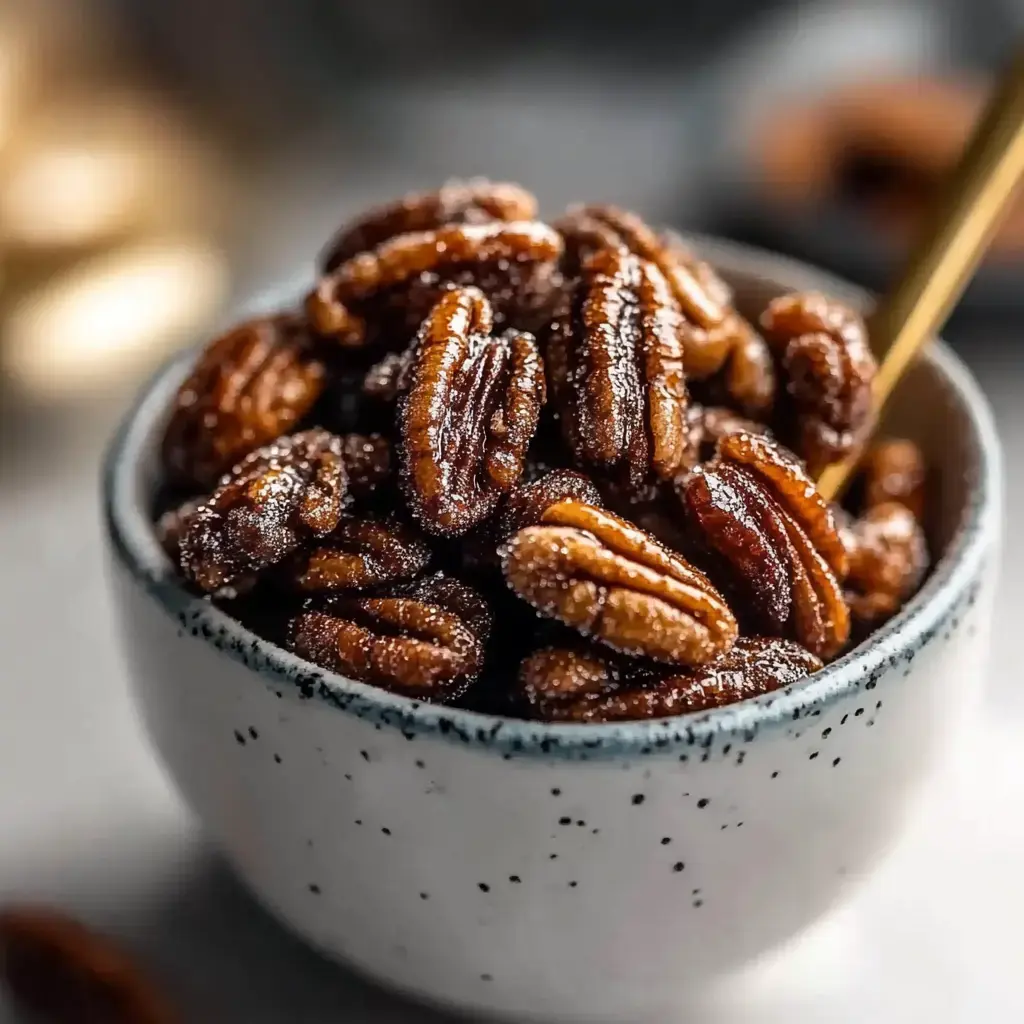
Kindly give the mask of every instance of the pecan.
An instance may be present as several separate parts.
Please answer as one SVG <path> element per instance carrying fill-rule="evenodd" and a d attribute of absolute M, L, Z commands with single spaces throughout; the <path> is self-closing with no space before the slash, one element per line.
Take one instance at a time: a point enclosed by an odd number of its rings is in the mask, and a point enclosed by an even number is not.
<path fill-rule="evenodd" d="M 895 614 L 920 585 L 929 564 L 928 548 L 921 527 L 911 511 L 899 502 L 890 501 L 875 505 L 842 533 L 849 559 L 849 573 L 846 580 L 846 598 L 852 615 L 861 633 L 880 624 Z"/>
<path fill-rule="evenodd" d="M 779 361 L 789 402 L 788 418 L 793 422 L 784 438 L 805 461 L 812 476 L 817 477 L 827 465 L 851 452 L 866 436 L 873 424 L 872 385 L 877 367 L 869 345 L 866 327 L 861 317 L 849 307 L 817 293 L 796 293 L 773 299 L 761 317 L 762 328 Z"/>
<path fill-rule="evenodd" d="M 109 940 L 63 914 L 43 907 L 12 907 L 0 911 L 0 975 L 17 1009 L 35 1020 L 64 1024 L 173 1024 L 181 1019 L 165 996 L 134 960 Z"/>
<path fill-rule="evenodd" d="M 325 367 L 313 354 L 311 337 L 298 317 L 283 315 L 245 322 L 213 341 L 201 355 L 194 369 L 177 392 L 162 446 L 163 462 L 170 480 L 181 485 L 209 491 L 221 476 L 250 451 L 293 429 L 312 407 L 324 387 Z"/>
<path fill-rule="evenodd" d="M 204 501 L 200 498 L 193 498 L 185 501 L 179 505 L 164 512 L 158 519 L 155 527 L 158 540 L 164 550 L 175 565 L 180 564 L 180 543 L 189 521 Z"/>
<path fill-rule="evenodd" d="M 565 501 L 575 501 L 594 506 L 601 506 L 601 497 L 596 487 L 585 475 L 571 470 L 554 469 L 534 481 L 522 484 L 513 490 L 501 512 L 498 522 L 498 535 L 505 539 L 521 529 L 539 524 L 548 508 Z"/>
<path fill-rule="evenodd" d="M 338 526 L 346 496 L 346 478 L 340 438 L 318 429 L 284 437 L 251 453 L 223 479 L 218 487 L 190 518 L 180 543 L 182 571 L 204 591 L 213 592 L 252 576 L 281 561 L 308 538 L 323 537 Z"/>
<path fill-rule="evenodd" d="M 392 474 L 392 455 L 391 446 L 387 439 L 377 434 L 350 434 L 342 437 L 342 459 L 346 472 L 349 492 L 356 499 L 368 497 L 380 486 L 390 479 Z"/>
<path fill-rule="evenodd" d="M 617 650 L 675 664 L 700 664 L 731 646 L 737 634 L 737 625 L 727 605 L 705 576 L 633 525 L 598 508 L 572 501 L 551 506 L 541 516 L 541 524 L 520 530 L 509 541 L 502 553 L 503 572 L 511 588 L 546 616 L 555 618 Z"/>
<path fill-rule="evenodd" d="M 682 315 L 683 361 L 688 379 L 701 381 L 724 370 L 726 391 L 731 399 L 750 415 L 764 415 L 771 407 L 775 386 L 772 359 L 763 339 L 732 306 L 730 290 L 708 264 L 696 260 L 675 234 L 659 235 L 638 216 L 612 206 L 582 206 L 573 208 L 556 224 L 565 239 L 569 270 L 582 269 L 590 255 L 602 249 L 624 249 L 654 264 L 661 272 Z"/>
<path fill-rule="evenodd" d="M 409 370 L 409 389 L 400 409 L 403 478 L 411 510 L 428 531 L 442 535 L 461 535 L 490 516 L 504 493 L 508 493 L 521 476 L 527 448 L 535 432 L 545 395 L 544 368 L 535 342 L 531 335 L 509 331 L 500 337 L 492 337 L 493 319 L 489 302 L 478 289 L 464 288 L 446 292 L 425 321 L 416 340 Z"/>
<path fill-rule="evenodd" d="M 587 465 L 628 476 L 631 487 L 639 488 L 649 475 L 668 480 L 684 466 L 686 389 L 682 363 L 681 319 L 658 267 L 621 249 L 601 249 L 586 261 L 578 288 L 558 312 L 546 352 L 553 394 L 567 442 L 578 460 Z"/>
<path fill-rule="evenodd" d="M 864 487 L 864 505 L 869 509 L 887 502 L 896 501 L 905 506 L 919 522 L 923 521 L 925 499 L 926 467 L 922 453 L 914 442 L 907 440 L 886 440 L 872 446 L 864 459 L 861 471 Z"/>
<path fill-rule="evenodd" d="M 838 652 L 849 635 L 849 614 L 839 586 L 849 566 L 831 507 L 823 500 L 798 462 L 766 437 L 743 433 L 723 436 L 714 459 L 695 469 L 680 488 L 685 512 L 714 561 L 722 563 L 726 575 L 759 632 L 793 638 L 821 658 Z"/>
<path fill-rule="evenodd" d="M 521 697 L 533 717 L 548 721 L 603 722 L 660 718 L 706 710 L 758 696 L 790 684 L 822 668 L 821 660 L 797 644 L 780 638 L 739 637 L 731 648 L 705 664 L 682 669 L 663 667 L 611 656 L 595 648 L 544 648 L 527 657 L 521 664 L 518 685 Z"/>
<path fill-rule="evenodd" d="M 769 428 L 764 424 L 741 416 L 729 408 L 718 406 L 707 406 L 692 401 L 687 409 L 686 417 L 687 433 L 687 446 L 686 467 L 691 468 L 695 465 L 712 457 L 720 439 L 728 434 L 737 433 L 746 433 L 770 435 Z"/>
<path fill-rule="evenodd" d="M 428 193 L 410 193 L 393 203 L 376 209 L 343 228 L 328 245 L 321 260 L 324 273 L 329 274 L 350 258 L 375 247 L 397 235 L 436 229 L 446 224 L 524 221 L 534 220 L 537 212 L 537 198 L 516 184 L 492 182 L 481 177 L 466 181 L 450 180 L 437 191 Z"/>
<path fill-rule="evenodd" d="M 390 405 L 395 403 L 408 388 L 408 374 L 411 356 L 411 348 L 401 352 L 392 352 L 387 354 L 367 372 L 362 385 L 363 392 L 372 398 Z"/>
<path fill-rule="evenodd" d="M 287 576 L 299 590 L 313 592 L 360 589 L 412 579 L 424 573 L 431 558 L 430 548 L 412 529 L 399 523 L 343 516 L 337 527 L 320 541 L 303 550 L 289 563 Z"/>
<path fill-rule="evenodd" d="M 302 657 L 334 672 L 402 694 L 429 700 L 449 700 L 460 695 L 476 677 L 483 664 L 483 648 L 489 629 L 489 612 L 483 599 L 468 587 L 449 578 L 434 577 L 407 588 L 399 588 L 385 596 L 331 597 L 299 614 L 291 623 L 291 648 Z"/>
<path fill-rule="evenodd" d="M 545 307 L 554 284 L 553 269 L 563 247 L 558 233 L 537 221 L 493 222 L 480 224 L 449 224 L 433 230 L 396 235 L 372 250 L 353 256 L 321 279 L 307 300 L 307 310 L 315 329 L 348 345 L 366 341 L 366 316 L 378 322 L 379 334 L 392 339 L 391 347 L 401 347 L 446 289 L 453 285 L 478 285 L 495 305 L 495 322 L 501 326 L 512 313 L 531 320 Z"/>

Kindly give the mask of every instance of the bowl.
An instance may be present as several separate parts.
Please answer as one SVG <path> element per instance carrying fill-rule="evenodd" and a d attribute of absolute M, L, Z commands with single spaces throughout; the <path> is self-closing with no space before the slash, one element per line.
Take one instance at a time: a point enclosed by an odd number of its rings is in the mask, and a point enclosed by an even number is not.
<path fill-rule="evenodd" d="M 320 950 L 404 993 L 478 1014 L 547 1020 L 627 1020 L 662 1015 L 823 916 L 874 867 L 899 834 L 915 796 L 969 715 L 982 676 L 1000 530 L 999 447 L 986 401 L 961 363 L 937 342 L 899 387 L 886 428 L 920 442 L 939 477 L 930 512 L 931 543 L 942 555 L 917 597 L 865 643 L 815 675 L 770 695 L 703 713 L 656 721 L 598 725 L 528 723 L 421 703 L 325 672 L 266 642 L 181 586 L 153 533 L 149 510 L 158 480 L 157 450 L 170 398 L 195 356 L 179 357 L 148 386 L 109 447 L 103 484 L 111 582 L 135 699 L 152 743 L 183 796 L 245 884 L 278 919 Z M 758 307 L 783 290 L 817 288 L 858 303 L 866 297 L 846 284 L 782 258 L 705 239 L 694 242 L 736 288 L 741 305 Z"/>

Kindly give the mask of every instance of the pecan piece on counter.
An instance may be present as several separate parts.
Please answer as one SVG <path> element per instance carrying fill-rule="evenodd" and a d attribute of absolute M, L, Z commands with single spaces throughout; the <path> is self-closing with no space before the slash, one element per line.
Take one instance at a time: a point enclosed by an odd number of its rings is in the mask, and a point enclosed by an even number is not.
<path fill-rule="evenodd" d="M 842 533 L 849 559 L 849 572 L 845 582 L 846 590 L 845 596 L 859 633 L 864 634 L 893 616 L 919 587 L 929 564 L 928 547 L 922 530 L 911 510 L 896 501 L 887 501 L 873 506 Z"/>
<path fill-rule="evenodd" d="M 330 597 L 304 610 L 291 622 L 290 645 L 297 654 L 329 670 L 398 693 L 427 700 L 446 701 L 461 695 L 480 673 L 491 619 L 486 603 L 469 586 L 439 575 L 382 596 Z"/>
<path fill-rule="evenodd" d="M 553 395 L 567 443 L 580 463 L 628 477 L 631 487 L 639 488 L 649 476 L 669 480 L 684 466 L 686 389 L 682 361 L 681 319 L 658 267 L 624 250 L 600 249 L 586 261 L 578 287 L 559 311 L 545 352 Z"/>
<path fill-rule="evenodd" d="M 720 441 L 715 459 L 696 468 L 679 487 L 684 509 L 703 546 L 722 567 L 731 591 L 740 596 L 740 610 L 747 612 L 758 632 L 794 639 L 822 659 L 837 653 L 849 636 L 849 613 L 839 584 L 847 574 L 848 562 L 831 507 L 821 497 L 799 463 L 783 449 L 765 437 L 742 433 L 725 435 Z"/>
<path fill-rule="evenodd" d="M 452 179 L 435 192 L 407 194 L 393 203 L 377 208 L 342 228 L 326 248 L 321 260 L 324 273 L 329 274 L 350 258 L 375 247 L 397 235 L 430 230 L 452 223 L 484 223 L 492 221 L 529 221 L 535 219 L 537 212 L 537 198 L 514 183 L 492 182 L 480 177 L 464 181 Z"/>
<path fill-rule="evenodd" d="M 547 306 L 554 283 L 554 266 L 562 251 L 561 237 L 551 228 L 537 221 L 493 222 L 478 224 L 448 224 L 434 230 L 397 235 L 378 245 L 375 249 L 355 255 L 321 278 L 305 304 L 311 321 L 319 332 L 349 345 L 356 336 L 351 325 L 356 320 L 364 332 L 357 340 L 368 340 L 365 329 L 366 317 L 377 323 L 378 332 L 392 349 L 402 347 L 445 290 L 454 285 L 478 285 L 494 305 L 495 324 L 503 325 L 511 314 L 516 316 L 516 326 L 523 326 Z"/>
<path fill-rule="evenodd" d="M 877 366 L 870 349 L 866 326 L 860 316 L 848 306 L 817 293 L 796 293 L 775 298 L 761 316 L 761 326 L 779 361 L 790 408 L 784 414 L 792 421 L 782 438 L 806 461 L 811 477 L 817 477 L 828 465 L 850 453 L 867 435 L 873 425 L 872 386 Z"/>
<path fill-rule="evenodd" d="M 749 415 L 765 415 L 771 407 L 775 388 L 774 367 L 765 341 L 733 307 L 729 288 L 708 264 L 695 259 L 678 237 L 671 233 L 660 235 L 636 215 L 612 206 L 575 206 L 556 225 L 564 237 L 569 271 L 582 268 L 592 254 L 603 249 L 624 249 L 654 264 L 661 272 L 682 315 L 683 363 L 687 377 L 696 382 L 723 372 L 723 385 L 731 401 Z"/>
<path fill-rule="evenodd" d="M 702 711 L 758 696 L 788 685 L 822 668 L 822 661 L 798 644 L 778 638 L 739 637 L 731 648 L 704 665 L 675 669 L 616 657 L 596 648 L 544 648 L 530 655 L 521 664 L 518 682 L 520 697 L 533 717 L 548 721 L 593 723 L 660 718 Z"/>
<path fill-rule="evenodd" d="M 286 576 L 298 590 L 309 592 L 325 592 L 354 589 L 361 589 L 414 579 L 425 571 L 431 559 L 431 549 L 412 528 L 398 522 L 343 516 L 337 527 L 323 538 L 300 551 L 286 566 Z"/>
<path fill-rule="evenodd" d="M 312 430 L 281 438 L 253 452 L 223 478 L 217 489 L 190 517 L 180 543 L 182 569 L 186 577 L 210 593 L 250 578 L 284 559 L 309 538 L 325 536 L 338 526 L 348 492 L 340 438 L 323 430 Z"/>
<path fill-rule="evenodd" d="M 289 314 L 244 322 L 213 341 L 200 356 L 196 366 L 177 391 L 162 445 L 162 458 L 170 482 L 209 492 L 218 479 L 249 452 L 292 430 L 313 406 L 325 385 L 325 365 L 314 355 L 312 339 L 302 320 Z"/>
<path fill-rule="evenodd" d="M 46 907 L 9 907 L 0 911 L 0 977 L 18 1010 L 31 1015 L 31 1020 L 56 1024 L 177 1024 L 181 1019 L 157 985 L 131 957 L 110 940 L 95 933 L 68 916 Z"/>
<path fill-rule="evenodd" d="M 886 502 L 895 501 L 905 506 L 919 522 L 923 522 L 927 476 L 925 460 L 918 446 L 910 440 L 892 439 L 879 442 L 870 447 L 863 461 L 860 471 L 864 487 L 864 507 L 869 509 Z"/>
<path fill-rule="evenodd" d="M 491 516 L 502 496 L 510 491 L 522 474 L 526 452 L 537 426 L 545 395 L 544 368 L 534 337 L 512 331 L 494 338 L 491 306 L 483 294 L 475 288 L 459 288 L 445 293 L 423 324 L 415 342 L 409 370 L 409 388 L 400 407 L 400 434 L 403 442 L 402 475 L 410 509 L 426 530 L 439 535 L 461 535 Z"/>
<path fill-rule="evenodd" d="M 560 621 L 616 650 L 673 664 L 699 664 L 710 660 L 734 643 L 738 625 L 726 603 L 704 575 L 630 523 L 606 511 L 570 500 L 547 508 L 539 525 L 524 528 L 512 536 L 502 552 L 503 573 L 512 589 L 544 615 Z"/>

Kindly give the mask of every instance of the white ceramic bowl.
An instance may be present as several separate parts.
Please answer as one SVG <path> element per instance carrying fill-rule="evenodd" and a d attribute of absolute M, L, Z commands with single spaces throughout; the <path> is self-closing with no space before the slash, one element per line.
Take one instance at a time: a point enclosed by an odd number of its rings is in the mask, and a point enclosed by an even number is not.
<path fill-rule="evenodd" d="M 765 697 L 706 713 L 667 720 L 611 725 L 552 725 L 506 720 L 423 704 L 319 670 L 257 637 L 180 586 L 150 527 L 149 508 L 157 476 L 156 450 L 168 402 L 194 356 L 181 357 L 159 375 L 126 420 L 109 453 L 104 486 L 112 581 L 136 699 L 150 737 L 179 789 L 243 880 L 280 920 L 327 953 L 406 993 L 476 1012 L 557 1020 L 630 1020 L 659 1014 L 819 917 L 874 865 L 899 831 L 910 800 L 968 709 L 981 672 L 999 533 L 1001 491 L 998 444 L 984 398 L 956 357 L 938 344 L 902 385 L 892 413 L 892 430 L 919 440 L 938 472 L 932 540 L 945 553 L 918 596 L 868 642 L 809 679 Z M 816 287 L 859 301 L 864 296 L 823 275 L 782 259 L 712 242 L 702 248 L 755 308 L 783 289 Z"/>

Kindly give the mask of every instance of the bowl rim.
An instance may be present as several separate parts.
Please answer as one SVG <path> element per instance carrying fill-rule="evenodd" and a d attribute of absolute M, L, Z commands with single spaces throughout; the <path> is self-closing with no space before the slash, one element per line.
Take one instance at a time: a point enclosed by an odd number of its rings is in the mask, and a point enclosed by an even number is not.
<path fill-rule="evenodd" d="M 426 733 L 501 753 L 506 759 L 531 755 L 587 760 L 671 752 L 686 760 L 688 747 L 709 747 L 716 737 L 740 735 L 749 741 L 765 727 L 784 726 L 860 689 L 873 689 L 882 674 L 908 661 L 938 633 L 965 597 L 973 602 L 985 556 L 998 533 L 1002 491 L 1000 446 L 988 402 L 964 364 L 940 341 L 930 346 L 925 357 L 953 391 L 970 424 L 968 497 L 957 528 L 922 588 L 900 613 L 855 648 L 817 672 L 777 691 L 718 708 L 661 719 L 607 723 L 551 723 L 523 720 L 418 701 L 319 668 L 264 639 L 183 586 L 157 540 L 139 484 L 139 461 L 156 424 L 165 416 L 170 397 L 193 363 L 198 349 L 185 350 L 163 365 L 145 386 L 108 445 L 102 472 L 103 518 L 107 540 L 117 561 L 164 613 L 177 621 L 180 635 L 190 634 L 250 668 L 269 689 L 370 721 L 379 728 L 397 728 L 409 739 Z M 769 251 L 689 233 L 694 249 L 728 275 L 774 283 L 796 290 L 818 289 L 863 307 L 870 299 L 867 292 L 826 272 Z M 293 297 L 299 290 L 286 289 L 260 299 L 257 308 L 278 308 L 281 296 Z"/>

